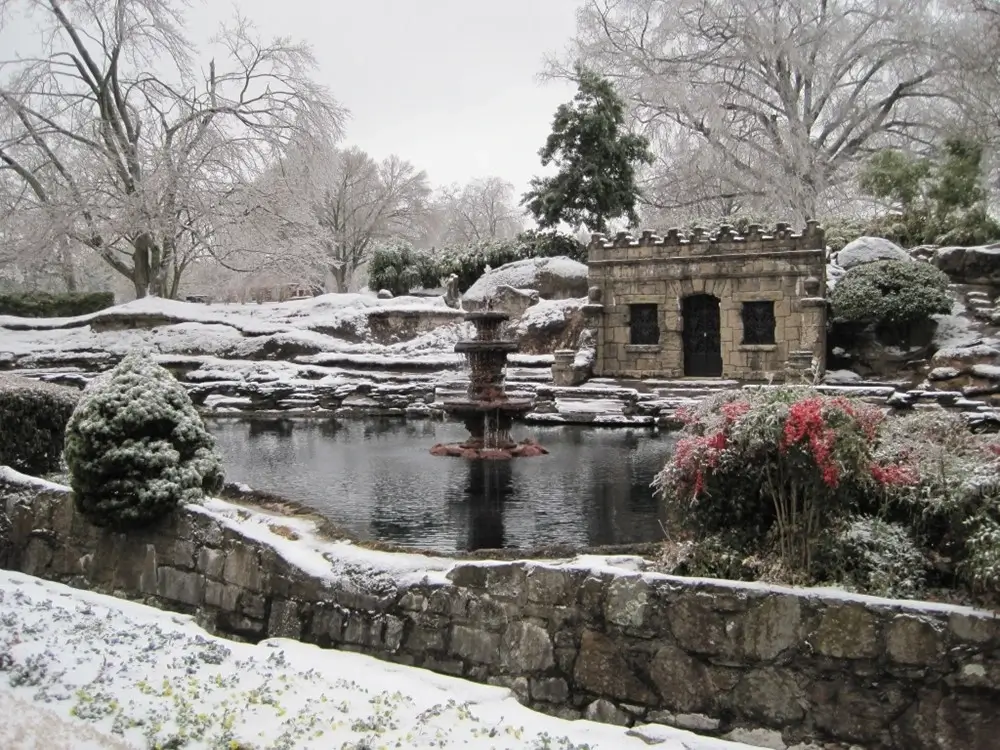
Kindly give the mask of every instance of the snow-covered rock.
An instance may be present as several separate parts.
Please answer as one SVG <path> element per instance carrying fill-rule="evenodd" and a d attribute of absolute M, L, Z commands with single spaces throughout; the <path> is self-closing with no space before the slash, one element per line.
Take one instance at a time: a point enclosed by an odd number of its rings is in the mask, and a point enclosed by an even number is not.
<path fill-rule="evenodd" d="M 530 258 L 506 264 L 496 269 L 490 269 L 463 294 L 463 306 L 468 310 L 482 310 L 496 295 L 501 285 L 523 290 L 529 289 L 537 291 L 542 299 L 564 299 L 586 296 L 588 285 L 588 267 L 565 256 L 546 258 Z"/>
<path fill-rule="evenodd" d="M 823 381 L 824 383 L 834 385 L 845 385 L 859 383 L 863 380 L 862 376 L 850 370 L 832 370 L 826 372 Z"/>
<path fill-rule="evenodd" d="M 569 347 L 574 348 L 583 324 L 582 308 L 588 300 L 584 297 L 558 300 L 542 300 L 525 310 L 514 330 L 522 352 L 529 354 L 549 353 L 561 348 Z"/>
<path fill-rule="evenodd" d="M 882 260 L 911 261 L 911 257 L 907 252 L 893 242 L 880 237 L 862 236 L 847 244 L 835 257 L 835 265 L 847 271 L 857 266 Z"/>
<path fill-rule="evenodd" d="M 1000 243 L 971 247 L 962 247 L 950 246 L 936 248 L 930 262 L 950 277 L 954 282 L 973 284 L 1000 284 Z"/>

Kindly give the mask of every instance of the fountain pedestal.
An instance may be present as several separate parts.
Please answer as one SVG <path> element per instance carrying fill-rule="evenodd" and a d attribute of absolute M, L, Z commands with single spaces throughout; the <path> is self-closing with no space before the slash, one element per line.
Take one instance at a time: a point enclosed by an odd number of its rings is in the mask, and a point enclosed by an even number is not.
<path fill-rule="evenodd" d="M 431 450 L 432 455 L 485 459 L 502 459 L 543 455 L 548 452 L 532 440 L 514 441 L 510 433 L 515 416 L 531 411 L 532 403 L 528 399 L 512 400 L 507 397 L 504 386 L 507 355 L 518 350 L 518 343 L 500 338 L 500 327 L 510 317 L 503 312 L 485 311 L 466 314 L 465 319 L 475 326 L 477 334 L 475 339 L 457 341 L 454 351 L 465 354 L 470 366 L 470 380 L 465 399 L 445 401 L 441 407 L 446 413 L 463 420 L 470 434 L 464 443 L 435 445 Z"/>

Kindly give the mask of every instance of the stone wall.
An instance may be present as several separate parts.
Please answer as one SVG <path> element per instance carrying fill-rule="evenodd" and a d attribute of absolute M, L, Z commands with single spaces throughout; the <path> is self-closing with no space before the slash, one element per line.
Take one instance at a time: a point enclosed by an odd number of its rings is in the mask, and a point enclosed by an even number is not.
<path fill-rule="evenodd" d="M 671 229 L 664 238 L 645 231 L 639 239 L 622 232 L 610 242 L 602 235 L 594 235 L 588 253 L 590 285 L 598 288 L 604 308 L 599 334 L 595 372 L 598 376 L 653 377 L 710 376 L 743 379 L 783 378 L 788 369 L 822 369 L 825 355 L 825 243 L 822 229 L 812 221 L 801 234 L 793 234 L 785 224 L 779 224 L 773 233 L 763 234 L 759 226 L 751 226 L 745 236 L 737 236 L 726 226 L 711 238 L 698 229 L 688 238 Z M 720 372 L 694 372 L 685 355 L 685 332 L 692 333 L 694 327 L 682 315 L 684 299 L 702 295 L 713 297 L 718 310 L 714 349 L 721 360 Z M 774 326 L 773 343 L 746 343 L 743 338 L 742 307 L 751 302 L 773 302 Z M 630 304 L 657 304 L 659 339 L 652 343 L 637 344 L 630 339 Z"/>
<path fill-rule="evenodd" d="M 67 493 L 54 486 L 28 487 L 8 475 L 0 490 L 12 522 L 13 568 L 37 576 L 194 614 L 205 627 L 219 634 L 251 640 L 287 637 L 510 687 L 522 701 L 549 713 L 621 723 L 662 722 L 773 748 L 899 750 L 987 750 L 997 747 L 1000 725 L 1000 621 L 987 613 L 966 609 L 670 577 L 627 570 L 623 560 L 587 557 L 561 565 L 536 562 L 476 563 L 427 558 L 428 575 L 399 575 L 401 557 L 316 541 L 291 522 L 215 502 L 208 508 L 185 509 L 157 531 L 115 535 L 91 527 L 76 514 Z"/>

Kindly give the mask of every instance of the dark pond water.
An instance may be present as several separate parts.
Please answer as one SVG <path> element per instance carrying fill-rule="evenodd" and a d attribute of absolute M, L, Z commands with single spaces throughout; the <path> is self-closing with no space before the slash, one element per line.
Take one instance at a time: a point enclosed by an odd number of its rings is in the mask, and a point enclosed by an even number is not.
<path fill-rule="evenodd" d="M 364 538 L 447 551 L 505 547 L 529 548 L 554 544 L 601 545 L 655 541 L 663 538 L 661 512 L 649 485 L 671 451 L 672 439 L 644 429 L 597 429 L 572 426 L 515 428 L 515 438 L 533 436 L 551 452 L 547 456 L 509 461 L 479 461 L 431 456 L 428 451 L 435 443 L 461 441 L 467 434 L 461 424 L 448 422 L 355 421 L 337 422 L 217 421 L 210 424 L 226 463 L 227 478 L 305 504 Z"/>

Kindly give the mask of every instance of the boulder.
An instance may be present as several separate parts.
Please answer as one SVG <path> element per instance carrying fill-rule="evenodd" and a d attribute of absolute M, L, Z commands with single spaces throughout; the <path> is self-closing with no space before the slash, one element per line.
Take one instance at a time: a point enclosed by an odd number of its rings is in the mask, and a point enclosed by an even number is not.
<path fill-rule="evenodd" d="M 467 311 L 481 310 L 495 302 L 495 297 L 502 286 L 520 290 L 535 290 L 542 299 L 564 299 L 586 297 L 588 289 L 588 267 L 563 255 L 549 258 L 532 258 L 506 264 L 498 268 L 488 270 L 463 294 L 463 305 Z"/>
<path fill-rule="evenodd" d="M 500 285 L 492 298 L 492 309 L 507 313 L 512 320 L 517 320 L 532 306 L 537 304 L 540 298 L 539 293 L 533 289 L 520 289 L 505 285 Z"/>
<path fill-rule="evenodd" d="M 956 283 L 995 285 L 1000 284 L 1000 243 L 993 244 L 971 247 L 962 247 L 950 246 L 937 248 L 931 260 L 934 265 L 945 273 Z"/>
<path fill-rule="evenodd" d="M 1000 357 L 1000 350 L 986 344 L 979 344 L 971 346 L 942 347 L 935 353 L 932 359 L 933 368 L 949 368 L 962 372 L 970 371 L 973 366 L 980 365 L 995 365 Z"/>
<path fill-rule="evenodd" d="M 583 307 L 587 298 L 578 299 L 544 300 L 526 309 L 514 329 L 514 333 L 520 345 L 520 352 L 526 354 L 550 354 L 559 349 L 575 347 L 584 325 Z"/>
<path fill-rule="evenodd" d="M 912 260 L 911 256 L 904 250 L 893 242 L 879 237 L 863 236 L 849 243 L 836 255 L 835 264 L 846 271 L 857 266 L 877 261 L 888 260 L 908 261 Z"/>

